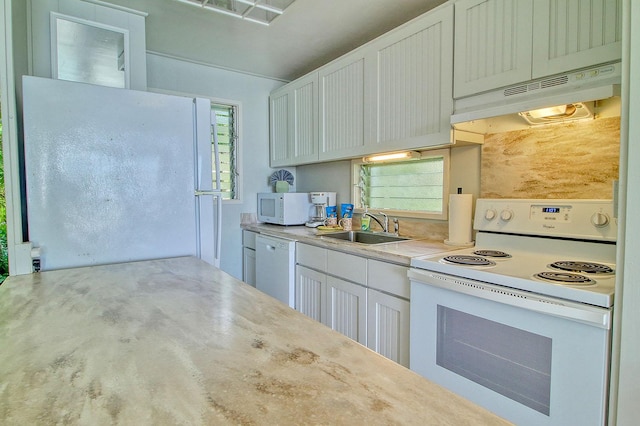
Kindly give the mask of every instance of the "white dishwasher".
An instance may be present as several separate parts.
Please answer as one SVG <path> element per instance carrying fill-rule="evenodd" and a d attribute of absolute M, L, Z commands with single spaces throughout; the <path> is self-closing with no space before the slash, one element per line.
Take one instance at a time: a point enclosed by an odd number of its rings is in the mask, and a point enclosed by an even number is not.
<path fill-rule="evenodd" d="M 256 288 L 288 305 L 293 308 L 295 307 L 295 241 L 268 236 L 258 235 L 256 238 Z"/>

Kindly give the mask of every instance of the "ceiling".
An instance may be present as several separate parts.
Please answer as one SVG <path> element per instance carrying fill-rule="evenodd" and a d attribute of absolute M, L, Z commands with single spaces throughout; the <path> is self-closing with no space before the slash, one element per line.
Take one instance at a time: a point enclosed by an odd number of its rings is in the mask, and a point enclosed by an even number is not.
<path fill-rule="evenodd" d="M 297 0 L 286 9 L 285 13 L 266 26 L 224 15 L 173 0 L 104 0 L 107 2 L 148 13 L 146 20 L 146 45 L 148 51 L 155 52 L 261 76 L 287 81 L 293 80 L 445 2 L 444 0 Z"/>

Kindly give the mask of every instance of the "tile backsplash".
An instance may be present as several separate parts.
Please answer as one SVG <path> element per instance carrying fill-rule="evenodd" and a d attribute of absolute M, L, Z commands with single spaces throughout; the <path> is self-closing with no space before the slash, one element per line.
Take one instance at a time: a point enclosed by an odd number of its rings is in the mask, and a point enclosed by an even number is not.
<path fill-rule="evenodd" d="M 550 199 L 567 198 L 579 199 L 592 198 L 612 198 L 612 182 L 618 179 L 620 138 L 620 117 L 612 117 L 568 124 L 543 126 L 530 129 L 487 135 L 482 150 L 481 175 L 481 198 L 546 198 Z"/>

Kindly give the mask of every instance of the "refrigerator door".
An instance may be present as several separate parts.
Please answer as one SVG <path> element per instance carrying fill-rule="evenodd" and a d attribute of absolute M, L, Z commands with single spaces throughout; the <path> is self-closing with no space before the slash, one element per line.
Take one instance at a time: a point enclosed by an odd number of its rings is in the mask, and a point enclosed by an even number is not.
<path fill-rule="evenodd" d="M 222 203 L 222 194 L 220 190 L 220 178 L 219 153 L 215 128 L 215 118 L 212 114 L 211 105 L 209 99 L 195 99 L 194 105 L 195 127 L 195 147 L 197 171 L 195 183 L 198 207 L 198 217 L 197 221 L 200 228 L 199 236 L 206 235 L 214 235 L 213 239 L 209 238 L 199 243 L 200 251 L 199 255 L 202 259 L 219 268 L 220 262 Z"/>
<path fill-rule="evenodd" d="M 214 225 L 202 227 L 200 218 L 213 213 L 213 202 L 208 206 L 195 195 L 196 184 L 208 165 L 196 166 L 199 157 L 207 155 L 193 150 L 197 139 L 197 122 L 194 118 L 195 103 L 193 99 L 25 76 L 23 81 L 24 103 L 25 165 L 29 240 L 40 249 L 42 271 L 55 269 L 190 255 L 207 257 L 210 250 L 201 250 L 201 246 L 214 247 Z"/>

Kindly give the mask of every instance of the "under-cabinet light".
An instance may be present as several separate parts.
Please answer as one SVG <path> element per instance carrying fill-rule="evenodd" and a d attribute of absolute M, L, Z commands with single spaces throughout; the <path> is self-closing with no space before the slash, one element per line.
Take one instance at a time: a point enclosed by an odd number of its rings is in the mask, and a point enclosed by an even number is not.
<path fill-rule="evenodd" d="M 417 159 L 421 158 L 421 154 L 416 151 L 405 151 L 401 152 L 389 153 L 384 154 L 380 154 L 369 156 L 363 158 L 363 162 L 367 163 L 376 162 L 380 162 L 399 161 L 406 160 Z"/>
<path fill-rule="evenodd" d="M 558 123 L 587 119 L 593 119 L 594 115 L 591 108 L 592 108 L 593 102 L 589 103 L 583 102 L 585 103 L 579 103 L 560 105 L 522 112 L 518 113 L 530 124 L 535 125 Z"/>

